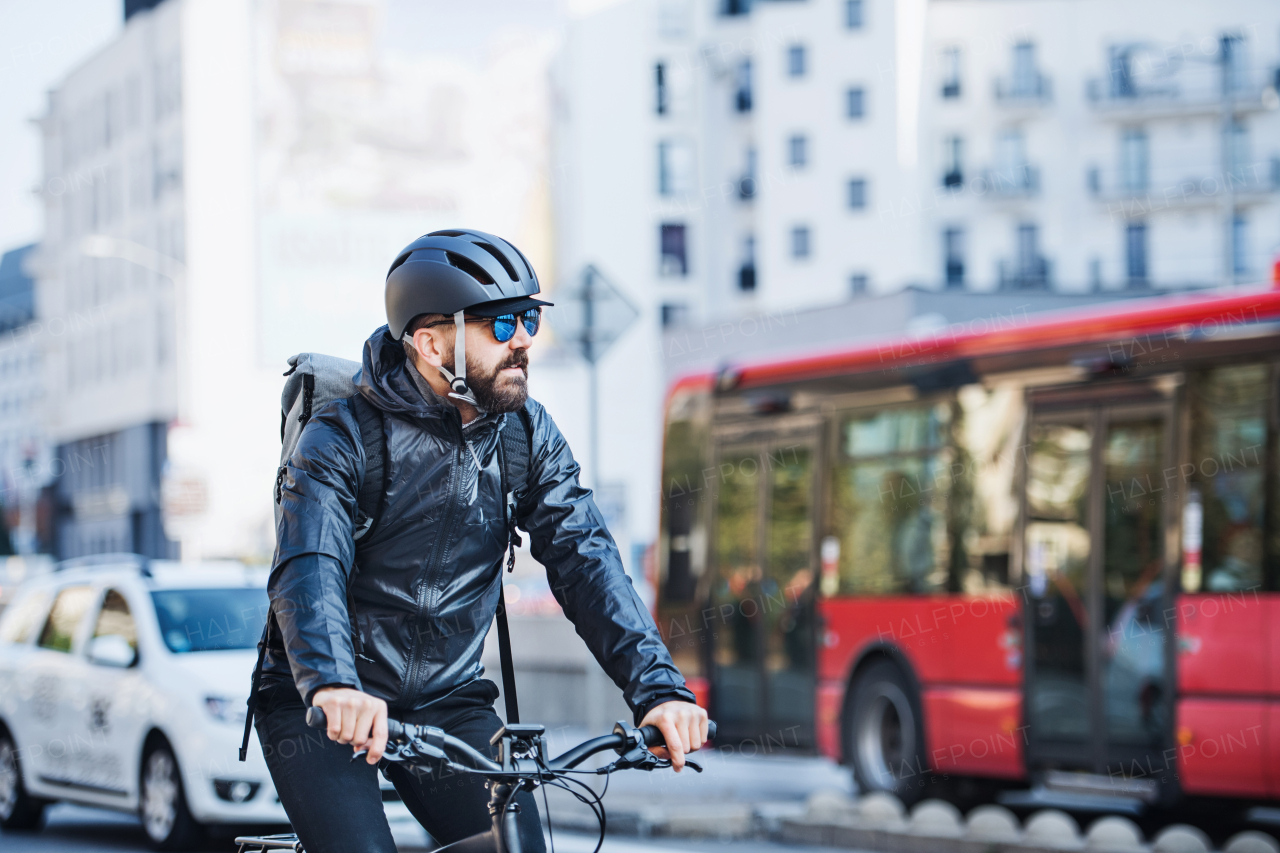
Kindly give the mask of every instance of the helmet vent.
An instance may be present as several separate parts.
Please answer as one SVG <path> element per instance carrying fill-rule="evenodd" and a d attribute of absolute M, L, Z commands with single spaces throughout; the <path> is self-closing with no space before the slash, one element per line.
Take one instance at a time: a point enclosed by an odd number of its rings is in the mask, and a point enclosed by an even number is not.
<path fill-rule="evenodd" d="M 486 242 L 473 243 L 479 248 L 487 252 L 495 258 L 503 267 L 509 276 L 511 281 L 515 282 L 519 282 L 519 277 L 515 269 L 506 256 L 495 247 Z"/>
<path fill-rule="evenodd" d="M 452 252 L 445 252 L 446 256 L 449 263 L 483 284 L 490 285 L 496 284 L 493 278 L 478 264 L 463 256 Z"/>

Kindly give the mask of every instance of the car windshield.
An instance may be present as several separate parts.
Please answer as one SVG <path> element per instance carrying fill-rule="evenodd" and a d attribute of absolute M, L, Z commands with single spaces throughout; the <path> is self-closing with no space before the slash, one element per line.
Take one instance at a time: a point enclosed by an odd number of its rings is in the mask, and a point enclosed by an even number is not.
<path fill-rule="evenodd" d="M 267 590 L 260 588 L 208 588 L 206 589 L 156 591 L 152 593 L 162 636 L 169 649 L 175 653 L 254 648 L 261 636 L 269 606 Z"/>

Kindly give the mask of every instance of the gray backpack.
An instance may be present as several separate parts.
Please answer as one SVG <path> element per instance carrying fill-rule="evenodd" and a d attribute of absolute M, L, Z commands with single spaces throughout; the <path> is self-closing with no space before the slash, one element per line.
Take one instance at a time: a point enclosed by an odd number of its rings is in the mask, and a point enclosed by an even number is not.
<path fill-rule="evenodd" d="M 333 400 L 346 399 L 358 423 L 367 461 L 366 471 L 357 495 L 357 517 L 353 521 L 353 537 L 357 542 L 375 530 L 387 490 L 386 437 L 382 412 L 364 398 L 357 388 L 356 378 L 363 367 L 357 362 L 317 353 L 302 353 L 288 358 L 289 369 L 281 400 L 281 454 L 274 489 L 276 523 L 280 521 L 283 484 L 288 464 L 311 415 Z M 531 424 L 524 409 L 501 421 L 499 455 L 508 534 L 507 572 L 513 568 L 515 548 L 522 543 L 515 526 L 515 494 L 525 489 L 531 454 Z M 519 723 L 519 719 L 504 593 L 501 584 L 497 623 L 504 696 L 508 723 Z M 241 762 L 246 760 L 249 732 L 253 722 L 261 670 L 272 620 L 268 618 L 259 647 L 258 662 L 253 675 L 244 734 L 239 755 Z M 359 567 L 355 566 L 348 580 L 347 598 L 352 624 L 353 646 L 358 656 L 363 654 L 362 644 L 356 628 L 351 583 Z"/>

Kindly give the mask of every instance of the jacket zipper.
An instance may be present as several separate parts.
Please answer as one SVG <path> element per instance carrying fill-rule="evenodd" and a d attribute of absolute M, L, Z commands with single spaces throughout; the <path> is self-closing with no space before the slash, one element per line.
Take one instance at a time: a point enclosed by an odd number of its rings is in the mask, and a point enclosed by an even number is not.
<path fill-rule="evenodd" d="M 455 447 L 453 451 L 446 511 L 440 531 L 433 545 L 425 578 L 418 588 L 414 632 L 405 691 L 407 695 L 400 698 L 415 701 L 421 688 L 420 680 L 424 657 L 421 640 L 423 619 L 427 614 L 447 541 L 451 534 L 453 518 L 460 496 L 460 466 L 461 448 Z"/>

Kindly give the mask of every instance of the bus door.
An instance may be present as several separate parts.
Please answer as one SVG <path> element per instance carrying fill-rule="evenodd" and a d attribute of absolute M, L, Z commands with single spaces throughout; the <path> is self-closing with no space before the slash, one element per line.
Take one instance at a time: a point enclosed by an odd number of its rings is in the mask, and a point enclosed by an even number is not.
<path fill-rule="evenodd" d="M 794 439 L 777 438 L 741 443 L 722 443 L 717 447 L 714 537 L 714 580 L 703 620 L 709 633 L 712 712 L 723 740 L 756 741 L 756 749 L 812 745 L 814 737 L 815 653 L 815 529 L 817 440 L 810 436 Z"/>
<path fill-rule="evenodd" d="M 1152 798 L 1156 790 L 1147 768 L 1157 767 L 1172 738 L 1172 645 L 1169 621 L 1171 567 L 1166 552 L 1166 533 L 1177 486 L 1164 475 L 1173 467 L 1172 408 L 1165 403 L 1064 408 L 1037 407 L 1033 399 L 1027 446 L 1024 515 L 1025 620 L 1027 656 L 1024 704 L 1030 771 L 1066 771 L 1038 777 L 1050 783 L 1085 779 L 1078 774 L 1090 774 L 1092 785 L 1104 780 L 1119 793 Z"/>

